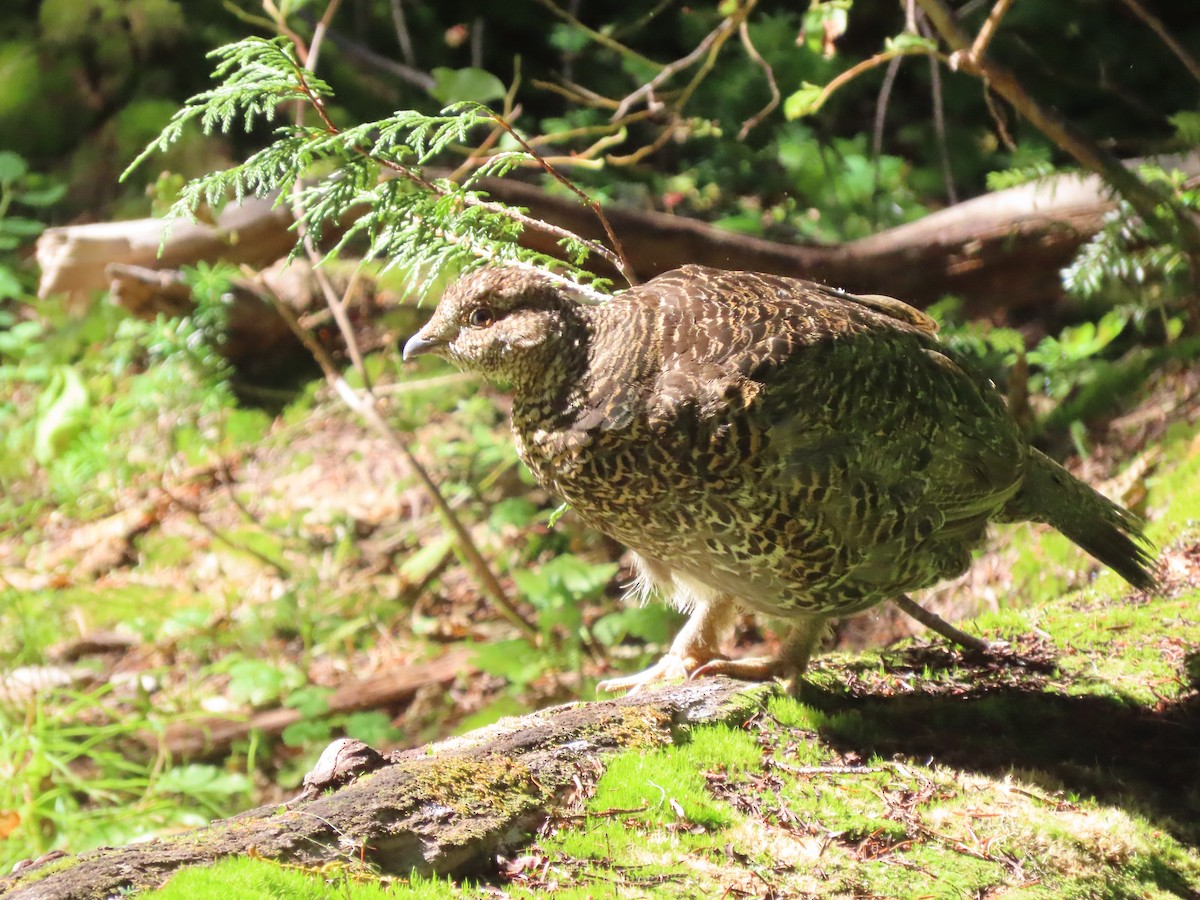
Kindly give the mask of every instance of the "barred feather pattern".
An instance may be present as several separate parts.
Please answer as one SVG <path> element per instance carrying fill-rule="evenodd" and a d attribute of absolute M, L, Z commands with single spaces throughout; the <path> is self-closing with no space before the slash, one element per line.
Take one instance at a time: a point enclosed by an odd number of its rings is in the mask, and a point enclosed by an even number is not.
<path fill-rule="evenodd" d="M 569 503 L 587 524 L 627 545 L 640 557 L 640 589 L 658 585 L 685 607 L 723 593 L 749 608 L 784 617 L 845 615 L 964 572 L 992 520 L 1034 519 L 1050 523 L 1140 588 L 1153 584 L 1152 561 L 1137 520 L 1028 446 L 992 382 L 938 340 L 933 320 L 897 299 L 856 296 L 797 279 L 687 265 L 598 305 L 584 305 L 537 272 L 507 268 L 481 269 L 452 286 L 414 342 L 466 368 L 512 385 L 512 425 L 521 458 L 544 487 Z"/>

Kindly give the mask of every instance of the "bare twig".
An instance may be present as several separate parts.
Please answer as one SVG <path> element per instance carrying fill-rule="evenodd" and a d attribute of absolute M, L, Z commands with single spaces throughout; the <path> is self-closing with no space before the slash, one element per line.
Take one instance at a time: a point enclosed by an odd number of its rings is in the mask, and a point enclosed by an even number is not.
<path fill-rule="evenodd" d="M 749 119 L 744 122 L 738 134 L 738 140 L 744 140 L 750 131 L 755 127 L 781 103 L 781 94 L 772 68 L 761 55 L 751 40 L 747 22 L 744 18 L 739 27 L 739 36 L 747 54 L 763 71 L 771 93 L 771 98 L 767 105 Z"/>
<path fill-rule="evenodd" d="M 390 4 L 393 22 L 401 52 L 405 63 L 411 67 L 415 65 L 415 55 L 403 8 L 402 0 L 390 0 Z"/>
<path fill-rule="evenodd" d="M 399 62 L 375 51 L 365 44 L 334 29 L 330 29 L 325 36 L 330 42 L 352 56 L 356 63 L 369 66 L 425 91 L 430 91 L 436 84 L 435 79 L 428 73 L 408 64 Z"/>
<path fill-rule="evenodd" d="M 621 244 L 599 202 L 590 196 L 563 175 L 531 146 L 503 117 L 494 114 L 493 118 L 523 149 L 537 160 L 545 171 L 579 197 L 584 204 L 591 208 L 602 226 L 614 252 L 604 255 L 620 272 L 630 286 L 638 285 L 637 276 L 628 262 Z M 575 240 L 579 240 L 578 236 L 570 235 Z"/>
<path fill-rule="evenodd" d="M 970 50 L 971 56 L 976 60 L 982 59 L 1003 18 L 1008 11 L 1012 4 L 1013 0 L 998 0 L 977 34 Z"/>
<path fill-rule="evenodd" d="M 550 10 L 553 14 L 585 34 L 594 42 L 653 69 L 659 69 L 661 65 L 615 40 L 610 36 L 590 28 L 570 13 L 562 9 L 550 0 L 536 0 L 543 6 Z"/>
<path fill-rule="evenodd" d="M 444 523 L 454 534 L 460 551 L 486 596 L 504 616 L 531 639 L 537 639 L 538 631 L 513 604 L 477 547 L 473 538 L 442 494 L 437 484 L 404 441 L 379 412 L 376 399 L 372 393 L 355 391 L 340 374 L 325 349 L 298 323 L 292 310 L 264 284 L 260 289 L 262 297 L 271 304 L 313 356 L 324 373 L 327 382 L 350 409 L 360 416 L 401 455 L 408 470 L 414 474 L 425 489 Z"/>
<path fill-rule="evenodd" d="M 531 639 L 538 639 L 538 629 L 523 616 L 510 599 L 470 534 L 441 492 L 439 487 L 406 443 L 379 412 L 376 398 L 372 392 L 367 370 L 344 301 L 356 287 L 358 279 L 352 279 L 345 296 L 339 296 L 324 270 L 319 266 L 320 256 L 305 227 L 299 181 L 292 196 L 295 218 L 304 250 L 311 262 L 318 285 L 344 339 L 354 367 L 359 373 L 366 389 L 356 392 L 339 373 L 323 347 L 298 323 L 292 310 L 270 289 L 261 292 L 317 361 L 330 385 L 347 406 L 361 417 L 398 451 L 408 470 L 414 474 L 425 489 L 445 525 L 454 533 L 458 547 L 480 586 L 496 608 Z M 313 40 L 305 59 L 316 60 L 328 23 L 341 0 L 330 0 Z M 320 117 L 328 129 L 337 133 L 322 104 L 314 104 Z M 304 92 L 310 99 L 318 99 L 308 86 L 303 70 L 297 72 Z"/>
<path fill-rule="evenodd" d="M 988 642 L 964 632 L 918 604 L 905 594 L 892 599 L 893 603 L 902 611 L 941 636 L 952 642 L 971 650 L 983 653 L 991 652 L 992 648 Z"/>
<path fill-rule="evenodd" d="M 1200 62 L 1193 56 L 1173 37 L 1160 20 L 1144 7 L 1140 0 L 1122 0 L 1123 3 L 1151 29 L 1188 70 L 1194 78 L 1200 81 Z"/>
<path fill-rule="evenodd" d="M 940 59 L 941 55 L 934 51 L 918 46 L 912 46 L 885 50 L 856 64 L 838 75 L 823 87 L 819 99 L 813 104 L 814 108 L 820 107 L 838 90 L 844 85 L 865 72 L 884 64 L 889 64 L 891 60 L 897 57 L 909 55 L 924 55 Z"/>
<path fill-rule="evenodd" d="M 882 152 L 882 141 L 890 95 L 902 60 L 902 56 L 896 56 L 890 60 L 882 82 L 877 100 L 873 126 L 871 150 L 876 173 L 876 182 L 878 183 L 879 158 Z"/>
<path fill-rule="evenodd" d="M 654 96 L 655 89 L 680 71 L 689 67 L 701 58 L 719 41 L 724 42 L 744 18 L 745 13 L 753 4 L 754 0 L 739 8 L 735 14 L 724 19 L 688 54 L 662 67 L 655 77 L 625 97 L 619 104 L 613 115 L 613 120 L 622 118 L 635 103 L 645 100 L 649 108 L 658 106 Z"/>
<path fill-rule="evenodd" d="M 236 551 L 248 554 L 273 570 L 284 580 L 290 578 L 290 570 L 281 562 L 272 558 L 248 544 L 236 540 L 210 524 L 204 519 L 201 508 L 197 505 L 175 494 L 168 488 L 164 479 L 159 479 L 158 488 L 165 496 L 170 503 L 186 511 L 200 528 L 214 539 Z"/>
<path fill-rule="evenodd" d="M 929 56 L 931 94 L 934 125 L 940 164 L 948 202 L 952 205 L 958 203 L 958 198 L 951 166 L 946 133 L 944 103 L 940 66 L 936 58 Z M 923 35 L 930 36 L 928 23 L 922 20 L 920 25 Z"/>

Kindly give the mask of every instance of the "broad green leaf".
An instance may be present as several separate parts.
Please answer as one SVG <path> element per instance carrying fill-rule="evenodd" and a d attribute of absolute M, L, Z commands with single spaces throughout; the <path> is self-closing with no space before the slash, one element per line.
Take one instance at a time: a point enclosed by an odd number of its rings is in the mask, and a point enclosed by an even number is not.
<path fill-rule="evenodd" d="M 327 742 L 332 735 L 332 725 L 327 721 L 305 719 L 291 724 L 285 727 L 280 737 L 286 746 L 299 747 L 309 744 L 317 744 Z"/>
<path fill-rule="evenodd" d="M 381 711 L 373 710 L 353 713 L 346 717 L 343 730 L 346 735 L 372 746 L 398 741 L 404 737 L 404 733 L 393 725 L 390 716 Z"/>
<path fill-rule="evenodd" d="M 90 406 L 90 398 L 84 381 L 74 368 L 67 366 L 59 366 L 54 369 L 47 386 L 38 403 L 38 417 L 35 433 L 34 457 L 43 466 L 58 458 L 86 424 Z"/>
<path fill-rule="evenodd" d="M 22 177 L 28 170 L 27 163 L 20 155 L 10 151 L 0 151 L 0 182 L 12 182 Z"/>
<path fill-rule="evenodd" d="M 212 765 L 200 764 L 191 764 L 167 769 L 155 782 L 156 789 L 162 792 L 181 794 L 186 796 L 205 795 L 231 796 L 251 790 L 253 786 L 252 778 L 242 773 L 232 772 Z"/>
<path fill-rule="evenodd" d="M 22 237 L 30 237 L 40 235 L 46 226 L 42 223 L 36 220 L 22 217 L 11 216 L 0 219 L 0 234 L 4 234 Z"/>
<path fill-rule="evenodd" d="M 903 32 L 886 40 L 885 45 L 887 50 L 906 52 L 927 51 L 931 52 L 936 50 L 937 46 L 935 41 L 910 32 Z"/>
<path fill-rule="evenodd" d="M 19 297 L 24 291 L 23 287 L 13 271 L 6 266 L 0 265 L 0 299 L 6 299 Z"/>
<path fill-rule="evenodd" d="M 15 198 L 21 204 L 33 207 L 44 207 L 52 205 L 62 199 L 67 191 L 67 184 L 58 183 L 44 188 L 22 191 L 17 194 Z"/>
<path fill-rule="evenodd" d="M 815 113 L 823 104 L 823 89 L 819 86 L 805 82 L 800 89 L 788 96 L 784 103 L 784 111 L 787 119 L 795 119 Z"/>
<path fill-rule="evenodd" d="M 436 83 L 430 92 L 436 99 L 445 104 L 466 101 L 485 103 L 505 96 L 505 88 L 498 78 L 485 70 L 473 67 L 460 69 L 452 69 L 444 67 L 436 67 L 431 71 Z"/>
<path fill-rule="evenodd" d="M 333 692 L 331 688 L 315 685 L 306 685 L 289 693 L 283 702 L 284 706 L 297 710 L 306 718 L 315 718 L 325 714 L 329 710 L 328 698 Z"/>

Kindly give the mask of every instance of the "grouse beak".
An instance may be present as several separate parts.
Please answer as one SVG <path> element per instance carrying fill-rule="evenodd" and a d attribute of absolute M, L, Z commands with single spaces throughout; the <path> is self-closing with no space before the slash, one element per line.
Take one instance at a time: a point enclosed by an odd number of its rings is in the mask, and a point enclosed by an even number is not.
<path fill-rule="evenodd" d="M 403 348 L 401 360 L 406 361 L 414 357 L 432 352 L 443 345 L 441 341 L 425 337 L 422 333 L 418 332 L 408 339 Z"/>

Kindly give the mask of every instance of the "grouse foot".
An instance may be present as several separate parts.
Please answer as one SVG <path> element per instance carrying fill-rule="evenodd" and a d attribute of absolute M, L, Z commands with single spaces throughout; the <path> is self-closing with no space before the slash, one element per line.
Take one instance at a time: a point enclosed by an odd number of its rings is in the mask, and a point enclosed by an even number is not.
<path fill-rule="evenodd" d="M 637 674 L 603 681 L 598 684 L 598 689 L 607 692 L 626 690 L 634 694 L 653 684 L 671 681 L 684 681 L 699 669 L 712 662 L 724 659 L 719 650 L 722 637 L 732 624 L 735 608 L 731 600 L 722 594 L 693 603 L 690 618 L 676 637 L 666 655 L 651 667 Z"/>
<path fill-rule="evenodd" d="M 653 665 L 643 671 L 627 676 L 604 680 L 598 683 L 597 690 L 604 692 L 628 691 L 630 696 L 656 684 L 685 681 L 697 674 L 703 669 L 726 660 L 716 656 L 707 656 L 700 658 L 693 655 L 681 656 L 672 649 Z"/>

